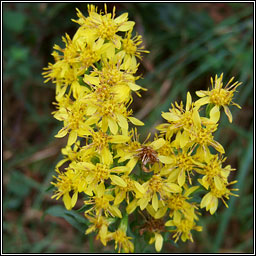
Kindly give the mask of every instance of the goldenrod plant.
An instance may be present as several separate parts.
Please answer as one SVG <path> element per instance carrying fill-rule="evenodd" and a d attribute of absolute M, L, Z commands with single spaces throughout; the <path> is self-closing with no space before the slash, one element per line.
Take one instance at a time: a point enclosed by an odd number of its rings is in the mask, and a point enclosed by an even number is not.
<path fill-rule="evenodd" d="M 238 196 L 232 192 L 237 190 L 229 187 L 237 181 L 230 181 L 229 176 L 234 169 L 224 163 L 226 159 L 224 147 L 214 139 L 214 132 L 218 129 L 221 106 L 232 123 L 232 115 L 229 108 L 230 105 L 240 106 L 232 102 L 233 94 L 241 83 L 231 80 L 223 87 L 223 73 L 211 80 L 212 88 L 206 91 L 197 91 L 198 100 L 193 101 L 190 92 L 186 96 L 186 103 L 181 102 L 172 104 L 168 112 L 163 112 L 162 116 L 165 122 L 157 126 L 158 132 L 150 142 L 151 133 L 144 142 L 140 141 L 136 126 L 144 126 L 143 122 L 132 115 L 133 111 L 129 107 L 133 99 L 133 92 L 140 96 L 140 92 L 147 89 L 140 86 L 135 82 L 141 77 L 137 72 L 143 54 L 150 52 L 143 48 L 142 36 L 133 34 L 134 22 L 128 20 L 128 12 L 116 17 L 115 8 L 109 14 L 106 5 L 104 11 L 98 11 L 94 5 L 88 5 L 88 14 L 87 18 L 77 9 L 78 20 L 72 20 L 80 25 L 73 38 L 66 34 L 63 38 L 65 49 L 55 44 L 53 53 L 54 63 L 50 63 L 43 74 L 47 81 L 53 82 L 56 86 L 56 111 L 52 112 L 56 119 L 63 122 L 63 128 L 56 134 L 56 138 L 68 137 L 66 147 L 62 149 L 63 158 L 57 165 L 53 184 L 56 188 L 53 198 L 62 199 L 67 210 L 75 209 L 78 199 L 83 201 L 84 216 L 90 223 L 84 233 L 88 234 L 94 232 L 104 246 L 114 240 L 117 252 L 134 252 L 134 229 L 129 225 L 136 216 L 141 216 L 141 225 L 136 228 L 149 244 L 154 243 L 157 252 L 161 251 L 164 239 L 169 234 L 168 239 L 173 239 L 176 243 L 180 238 L 184 243 L 187 239 L 193 242 L 192 232 L 203 230 L 198 223 L 203 207 L 213 215 L 221 201 L 228 207 L 229 195 Z"/>

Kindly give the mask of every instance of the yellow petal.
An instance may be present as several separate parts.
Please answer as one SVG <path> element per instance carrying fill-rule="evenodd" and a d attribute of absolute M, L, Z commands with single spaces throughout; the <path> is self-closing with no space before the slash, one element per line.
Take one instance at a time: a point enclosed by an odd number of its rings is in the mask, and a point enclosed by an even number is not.
<path fill-rule="evenodd" d="M 210 99 L 207 95 L 206 97 L 204 97 L 200 99 L 195 102 L 195 106 L 199 106 L 197 107 L 210 103 Z"/>
<path fill-rule="evenodd" d="M 199 188 L 201 186 L 193 186 L 189 188 L 189 190 L 188 188 L 184 194 L 185 197 L 187 197 Z"/>
<path fill-rule="evenodd" d="M 91 183 L 92 183 L 95 178 L 95 177 L 94 173 L 89 173 L 89 175 L 88 173 L 85 179 L 85 180 L 89 186 Z"/>
<path fill-rule="evenodd" d="M 149 203 L 146 208 L 147 212 L 154 218 L 155 214 L 155 210 L 153 208 Z"/>
<path fill-rule="evenodd" d="M 95 169 L 95 165 L 91 164 L 93 163 L 87 162 L 82 162 L 82 164 L 81 164 L 83 168 L 86 168 L 88 170 L 94 170 Z"/>
<path fill-rule="evenodd" d="M 109 44 L 109 46 L 106 50 L 105 52 L 107 57 L 107 58 L 112 59 L 113 59 L 113 58 L 115 55 L 115 46 L 113 44 Z"/>
<path fill-rule="evenodd" d="M 174 171 L 173 169 L 169 175 L 167 180 L 169 181 L 167 182 L 172 182 L 176 181 L 177 178 L 180 171 L 179 169 L 174 169 Z"/>
<path fill-rule="evenodd" d="M 146 197 L 142 198 L 138 201 L 138 203 L 139 205 L 141 210 L 144 210 L 148 204 L 149 203 L 149 199 Z"/>
<path fill-rule="evenodd" d="M 126 22 L 128 18 L 128 13 L 126 13 L 128 12 L 124 13 L 121 15 L 114 19 L 115 23 L 119 24 L 120 23 Z"/>
<path fill-rule="evenodd" d="M 131 70 L 135 70 L 137 65 L 136 57 L 133 55 L 131 57 L 131 64 L 130 68 Z"/>
<path fill-rule="evenodd" d="M 193 111 L 192 118 L 194 123 L 196 127 L 201 127 L 201 119 L 197 109 L 194 109 Z"/>
<path fill-rule="evenodd" d="M 180 140 L 180 147 L 183 148 L 184 148 L 189 141 L 190 141 L 189 134 L 187 132 L 183 132 L 181 136 L 180 137 L 179 142 Z"/>
<path fill-rule="evenodd" d="M 71 207 L 73 208 L 75 205 L 77 201 L 78 197 L 78 192 L 75 192 L 72 197 L 71 200 Z"/>
<path fill-rule="evenodd" d="M 163 207 L 159 209 L 156 213 L 154 217 L 156 219 L 160 219 L 160 218 L 164 217 L 165 214 L 168 208 L 169 207 Z"/>
<path fill-rule="evenodd" d="M 59 131 L 55 136 L 57 138 L 61 138 L 65 136 L 66 136 L 67 132 L 68 134 L 68 129 L 65 127 L 60 130 Z"/>
<path fill-rule="evenodd" d="M 104 195 L 105 191 L 105 186 L 103 182 L 99 184 L 99 185 L 94 188 L 94 192 L 96 193 L 97 197 L 102 197 Z"/>
<path fill-rule="evenodd" d="M 126 166 L 130 169 L 128 171 L 129 173 L 132 172 L 138 161 L 138 159 L 136 158 L 131 158 L 128 162 Z"/>
<path fill-rule="evenodd" d="M 163 138 L 160 138 L 154 141 L 150 144 L 151 147 L 156 150 L 162 147 L 166 142 Z"/>
<path fill-rule="evenodd" d="M 127 194 L 123 191 L 119 192 L 116 196 L 114 201 L 114 205 L 118 205 L 119 204 L 125 199 L 126 195 Z"/>
<path fill-rule="evenodd" d="M 129 167 L 125 166 L 116 166 L 118 167 L 113 167 L 111 170 L 111 172 L 119 173 L 123 173 L 129 171 Z"/>
<path fill-rule="evenodd" d="M 103 147 L 103 149 L 101 151 L 102 162 L 107 165 L 109 165 L 113 163 L 113 158 L 112 154 L 109 149 L 108 147 Z"/>
<path fill-rule="evenodd" d="M 155 248 L 157 252 L 160 252 L 162 248 L 163 242 L 163 238 L 161 234 L 157 233 L 155 233 Z"/>
<path fill-rule="evenodd" d="M 92 105 L 91 105 L 87 107 L 86 111 L 86 115 L 90 116 L 94 114 L 97 110 L 97 107 Z"/>
<path fill-rule="evenodd" d="M 126 212 L 129 214 L 130 214 L 136 209 L 137 205 L 137 199 L 135 199 L 131 202 L 130 202 L 126 208 Z"/>
<path fill-rule="evenodd" d="M 102 119 L 102 123 L 101 127 L 103 132 L 106 132 L 108 128 L 108 120 L 107 116 L 103 116 Z"/>
<path fill-rule="evenodd" d="M 173 222 L 176 224 L 180 224 L 181 222 L 182 216 L 180 212 L 178 211 L 174 211 L 173 218 Z"/>
<path fill-rule="evenodd" d="M 124 143 L 130 140 L 130 137 L 129 136 L 121 135 L 113 135 L 115 136 L 110 136 L 109 141 L 112 143 Z"/>
<path fill-rule="evenodd" d="M 214 183 L 216 187 L 218 190 L 222 190 L 223 188 L 223 183 L 221 179 L 219 178 L 221 177 L 215 176 L 214 177 Z"/>
<path fill-rule="evenodd" d="M 165 224 L 165 226 L 175 226 L 175 223 L 174 225 L 173 220 L 168 220 Z"/>
<path fill-rule="evenodd" d="M 179 120 L 179 118 L 176 114 L 169 112 L 163 112 L 162 115 L 163 118 L 170 122 L 177 121 Z"/>
<path fill-rule="evenodd" d="M 128 22 L 124 22 L 118 29 L 118 31 L 124 31 L 122 32 L 127 31 L 131 29 L 132 29 L 135 24 L 135 22 L 131 21 L 126 21 Z"/>
<path fill-rule="evenodd" d="M 200 208 L 208 207 L 206 206 L 209 205 L 210 201 L 211 201 L 212 197 L 211 193 L 207 193 L 202 199 L 200 204 Z"/>
<path fill-rule="evenodd" d="M 182 191 L 181 187 L 174 183 L 167 183 L 168 187 L 170 192 L 175 193 L 181 193 Z"/>
<path fill-rule="evenodd" d="M 118 176 L 114 175 L 110 175 L 110 178 L 114 184 L 115 184 L 122 187 L 126 187 L 127 185 L 125 181 L 121 178 Z"/>
<path fill-rule="evenodd" d="M 203 97 L 207 95 L 207 91 L 196 91 L 196 95 L 199 97 Z"/>
<path fill-rule="evenodd" d="M 158 158 L 160 161 L 161 162 L 165 164 L 170 164 L 174 162 L 174 159 L 173 158 L 169 156 L 165 156 L 159 155 Z"/>
<path fill-rule="evenodd" d="M 211 145 L 218 151 L 223 154 L 225 153 L 225 151 L 222 145 L 218 142 L 214 140 L 211 142 Z"/>
<path fill-rule="evenodd" d="M 188 91 L 187 93 L 187 97 L 186 104 L 186 111 L 188 111 L 191 105 L 192 100 L 191 95 Z"/>
<path fill-rule="evenodd" d="M 152 206 L 155 211 L 159 210 L 158 209 L 158 197 L 156 193 L 154 193 L 152 199 Z"/>
<path fill-rule="evenodd" d="M 69 146 L 73 145 L 76 141 L 77 139 L 77 132 L 72 130 L 69 135 L 68 141 L 67 144 Z"/>
<path fill-rule="evenodd" d="M 67 88 L 67 86 L 62 87 L 60 90 L 57 91 L 56 89 L 56 100 L 59 101 L 60 101 L 63 96 L 64 95 Z"/>
<path fill-rule="evenodd" d="M 64 164 L 66 162 L 70 160 L 67 158 L 65 159 L 63 159 L 57 163 L 56 168 L 58 168 Z"/>
<path fill-rule="evenodd" d="M 99 84 L 100 80 L 99 82 L 99 77 L 94 77 L 90 75 L 86 75 L 85 73 L 83 80 L 86 84 L 100 85 Z"/>
<path fill-rule="evenodd" d="M 115 216 L 121 218 L 122 218 L 122 216 L 121 212 L 118 208 L 118 207 L 114 205 L 110 205 L 109 208 L 110 212 Z"/>
<path fill-rule="evenodd" d="M 215 123 L 217 123 L 219 121 L 220 117 L 219 105 L 218 107 L 217 105 L 213 107 L 210 112 L 210 120 Z"/>
<path fill-rule="evenodd" d="M 111 118 L 108 118 L 108 125 L 112 134 L 116 135 L 118 131 L 118 126 L 116 122 L 116 121 Z"/>
<path fill-rule="evenodd" d="M 94 124 L 98 122 L 100 118 L 98 117 L 93 115 L 94 116 L 89 117 L 85 122 L 85 125 L 88 125 L 89 126 Z"/>
<path fill-rule="evenodd" d="M 128 118 L 132 124 L 133 122 L 133 124 L 138 126 L 142 126 L 145 124 L 143 122 L 138 119 L 134 117 L 128 117 Z"/>
<path fill-rule="evenodd" d="M 72 208 L 71 202 L 71 198 L 68 192 L 64 194 L 63 197 L 63 201 L 65 206 L 67 210 L 71 210 Z"/>
<path fill-rule="evenodd" d="M 134 184 L 136 188 L 140 193 L 145 194 L 145 192 L 146 192 L 144 188 L 141 184 L 136 181 L 134 181 Z"/>
<path fill-rule="evenodd" d="M 184 185 L 186 177 L 185 172 L 184 170 L 181 170 L 178 176 L 178 183 L 181 188 L 183 185 Z"/>
<path fill-rule="evenodd" d="M 228 118 L 230 123 L 232 123 L 232 115 L 228 107 L 226 106 L 224 106 L 224 110 L 226 115 L 227 115 Z"/>
<path fill-rule="evenodd" d="M 125 129 L 128 130 L 128 124 L 127 120 L 124 116 L 120 114 L 116 114 L 117 120 L 118 118 L 118 123 L 120 127 Z"/>
<path fill-rule="evenodd" d="M 131 83 L 128 83 L 128 85 L 132 91 L 137 91 L 141 89 L 141 86 L 138 85 L 134 83 L 129 82 Z"/>
<path fill-rule="evenodd" d="M 213 197 L 210 209 L 210 213 L 213 215 L 217 209 L 218 205 L 218 199 L 215 197 Z"/>

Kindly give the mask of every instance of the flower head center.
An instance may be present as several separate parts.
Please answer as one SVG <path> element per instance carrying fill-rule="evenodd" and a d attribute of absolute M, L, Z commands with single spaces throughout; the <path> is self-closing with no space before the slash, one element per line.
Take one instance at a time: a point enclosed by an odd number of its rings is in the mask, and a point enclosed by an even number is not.
<path fill-rule="evenodd" d="M 109 202 L 108 198 L 107 198 L 103 196 L 104 197 L 96 197 L 95 200 L 95 204 L 98 209 L 107 209 L 109 206 Z"/>
<path fill-rule="evenodd" d="M 109 175 L 109 170 L 106 165 L 99 163 L 97 163 L 96 166 L 95 170 L 97 179 L 99 180 L 103 180 L 103 181 L 107 179 L 108 179 Z"/>
<path fill-rule="evenodd" d="M 135 55 L 135 54 L 137 50 L 137 48 L 133 41 L 134 40 L 129 39 L 131 38 L 127 38 L 123 40 L 123 47 L 124 51 L 128 54 Z"/>
<path fill-rule="evenodd" d="M 94 144 L 96 148 L 102 149 L 104 147 L 108 145 L 108 138 L 107 134 L 101 131 L 97 131 L 99 132 L 94 132 L 92 135 L 93 140 L 93 144 Z"/>
<path fill-rule="evenodd" d="M 98 35 L 104 39 L 106 39 L 111 40 L 114 36 L 118 30 L 118 26 L 115 23 L 113 19 L 112 19 L 107 15 L 102 17 L 102 22 L 98 27 Z"/>
<path fill-rule="evenodd" d="M 162 178 L 161 177 L 157 175 L 153 175 L 149 183 L 149 185 L 150 189 L 154 192 L 158 192 L 162 190 L 163 184 Z"/>
<path fill-rule="evenodd" d="M 179 167 L 180 168 L 185 170 L 189 170 L 191 169 L 192 161 L 191 162 L 192 157 L 187 155 L 188 154 L 183 153 L 177 157 L 177 164 Z"/>
<path fill-rule="evenodd" d="M 168 199 L 168 207 L 173 210 L 177 210 L 184 209 L 184 207 L 185 197 L 180 194 L 172 194 Z"/>
<path fill-rule="evenodd" d="M 233 91 L 229 91 L 222 88 L 215 88 L 211 91 L 210 96 L 210 102 L 211 102 L 216 105 L 221 106 L 225 105 L 229 105 L 233 97 Z"/>
<path fill-rule="evenodd" d="M 100 74 L 100 83 L 103 84 L 107 84 L 111 86 L 113 86 L 117 84 L 123 80 L 123 72 L 122 72 L 116 67 L 103 67 L 102 72 Z"/>

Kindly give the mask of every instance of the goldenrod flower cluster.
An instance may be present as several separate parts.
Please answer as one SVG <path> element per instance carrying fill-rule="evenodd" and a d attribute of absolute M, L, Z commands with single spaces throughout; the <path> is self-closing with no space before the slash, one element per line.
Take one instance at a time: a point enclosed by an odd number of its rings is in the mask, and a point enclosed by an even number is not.
<path fill-rule="evenodd" d="M 155 243 L 156 250 L 160 251 L 164 241 L 163 234 L 170 232 L 175 241 L 193 241 L 192 230 L 201 231 L 202 227 L 198 225 L 200 209 L 205 208 L 213 215 L 217 209 L 220 198 L 227 207 L 225 200 L 233 194 L 228 186 L 234 183 L 228 180 L 230 172 L 234 170 L 228 165 L 224 167 L 224 147 L 214 139 L 213 133 L 217 130 L 220 117 L 220 107 L 224 108 L 230 122 L 233 120 L 228 106 L 231 104 L 238 105 L 232 102 L 233 95 L 239 83 L 237 82 L 228 87 L 233 79 L 223 88 L 223 75 L 212 80 L 212 90 L 196 92 L 200 99 L 194 103 L 189 92 L 187 93 L 186 104 L 174 102 L 168 112 L 161 113 L 166 122 L 158 126 L 159 134 L 154 137 L 153 141 L 149 141 L 150 134 L 145 142 L 140 142 L 136 127 L 143 125 L 143 122 L 134 117 L 129 106 L 132 101 L 133 91 L 140 96 L 140 91 L 145 89 L 135 83 L 140 78 L 136 74 L 142 54 L 147 52 L 142 45 L 142 37 L 138 35 L 132 36 L 133 29 L 135 22 L 129 20 L 126 12 L 116 18 L 115 9 L 109 14 L 105 5 L 105 11 L 98 11 L 94 5 L 88 5 L 88 18 L 77 9 L 78 20 L 73 20 L 80 25 L 72 39 L 66 34 L 63 38 L 65 49 L 55 44 L 53 54 L 55 62 L 45 68 L 44 77 L 56 84 L 56 110 L 53 114 L 56 119 L 63 122 L 63 127 L 55 137 L 60 138 L 68 136 L 66 147 L 62 149 L 63 159 L 56 166 L 57 177 L 52 183 L 57 189 L 53 198 L 62 199 L 67 210 L 75 208 L 78 198 L 83 200 L 85 212 L 84 216 L 91 223 L 85 233 L 95 232 L 97 237 L 104 245 L 113 240 L 118 252 L 134 252 L 134 245 L 127 231 L 130 222 L 137 216 L 142 216 L 142 224 L 138 229 L 140 234 L 149 233 L 151 238 L 148 243 Z M 201 203 L 197 203 L 193 195 L 200 191 L 196 196 L 201 196 Z M 202 106 L 208 104 L 206 116 L 203 116 Z M 129 232 L 135 231 L 129 228 Z"/>

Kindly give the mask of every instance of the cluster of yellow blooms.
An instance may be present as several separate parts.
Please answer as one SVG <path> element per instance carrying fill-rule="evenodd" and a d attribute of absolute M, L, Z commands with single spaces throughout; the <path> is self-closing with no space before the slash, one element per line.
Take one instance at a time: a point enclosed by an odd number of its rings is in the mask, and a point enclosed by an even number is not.
<path fill-rule="evenodd" d="M 207 91 L 198 91 L 199 100 L 193 103 L 189 91 L 187 95 L 186 104 L 174 102 L 168 112 L 161 113 L 166 122 L 158 126 L 159 133 L 152 142 L 139 142 L 136 128 L 131 128 L 131 124 L 139 127 L 144 123 L 131 115 L 133 110 L 128 110 L 134 92 L 140 96 L 139 91 L 145 89 L 135 83 L 139 76 L 135 75 L 139 65 L 137 61 L 145 51 L 142 45 L 142 39 L 140 35 L 131 36 L 135 22 L 129 21 L 127 12 L 115 18 L 115 7 L 112 13 L 107 13 L 106 4 L 104 11 L 98 12 L 94 5 L 88 5 L 88 18 L 77 9 L 78 20 L 73 20 L 80 25 L 72 40 L 67 34 L 63 37 L 64 49 L 55 44 L 53 54 L 55 64 L 50 63 L 43 74 L 47 81 L 51 80 L 56 86 L 56 102 L 57 110 L 53 113 L 55 118 L 63 122 L 63 127 L 55 137 L 60 138 L 68 135 L 67 146 L 61 150 L 64 157 L 55 167 L 58 175 L 52 183 L 57 189 L 53 197 L 62 198 L 66 209 L 71 210 L 76 204 L 78 199 L 83 197 L 85 208 L 85 218 L 91 223 L 85 233 L 97 232 L 97 237 L 105 246 L 111 240 L 115 240 L 115 249 L 128 253 L 134 251 L 134 245 L 127 233 L 128 222 L 133 220 L 133 213 L 137 212 L 146 219 L 139 229 L 142 236 L 146 232 L 151 234 L 150 244 L 155 243 L 156 250 L 160 252 L 164 240 L 162 235 L 166 232 L 172 232 L 175 242 L 189 240 L 193 241 L 191 230 L 201 231 L 202 227 L 197 225 L 199 209 L 204 208 L 212 214 L 217 210 L 219 198 L 227 206 L 224 200 L 233 194 L 228 186 L 235 183 L 227 180 L 232 169 L 230 165 L 223 167 L 224 157 L 224 148 L 214 139 L 213 134 L 217 129 L 220 116 L 220 108 L 222 106 L 231 123 L 232 117 L 228 105 L 238 105 L 232 102 L 233 95 L 240 82 L 232 83 L 233 78 L 223 87 L 223 75 L 211 80 L 212 89 Z M 201 187 L 202 196 L 201 203 L 193 202 L 193 193 Z M 200 115 L 204 104 L 208 104 L 208 115 L 204 117 Z"/>

